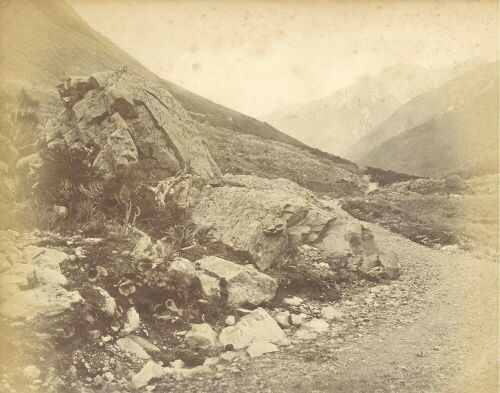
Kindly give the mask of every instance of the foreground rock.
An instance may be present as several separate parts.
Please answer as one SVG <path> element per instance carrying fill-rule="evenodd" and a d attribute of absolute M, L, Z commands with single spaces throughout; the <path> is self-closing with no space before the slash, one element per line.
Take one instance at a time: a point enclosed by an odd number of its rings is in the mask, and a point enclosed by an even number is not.
<path fill-rule="evenodd" d="M 224 328 L 219 335 L 219 341 L 222 346 L 231 345 L 236 349 L 241 349 L 247 347 L 254 342 L 265 341 L 280 345 L 287 345 L 289 341 L 283 331 L 269 314 L 263 308 L 258 308 L 251 313 L 241 318 L 235 325 Z"/>
<path fill-rule="evenodd" d="M 238 307 L 247 304 L 257 305 L 272 300 L 275 296 L 278 285 L 275 279 L 265 274 L 258 271 L 251 265 L 242 266 L 215 256 L 210 256 L 197 261 L 198 266 L 210 277 L 202 277 L 201 282 L 203 291 L 207 295 L 213 294 L 214 290 L 214 282 L 209 279 L 214 276 L 217 280 L 217 286 L 220 288 L 219 293 L 226 292 L 227 296 L 227 304 L 233 307 Z"/>

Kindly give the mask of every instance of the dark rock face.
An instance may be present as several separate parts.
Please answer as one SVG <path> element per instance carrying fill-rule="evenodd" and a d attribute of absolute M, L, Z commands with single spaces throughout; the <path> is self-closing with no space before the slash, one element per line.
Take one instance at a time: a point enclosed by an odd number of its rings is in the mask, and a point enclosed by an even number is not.
<path fill-rule="evenodd" d="M 61 115 L 48 121 L 45 130 L 45 136 L 49 150 L 66 150 L 82 153 L 93 157 L 92 166 L 102 172 L 104 178 L 111 177 L 115 171 L 137 162 L 144 162 L 153 168 L 163 170 L 169 175 L 188 167 L 192 173 L 202 178 L 209 183 L 219 183 L 220 172 L 201 138 L 197 125 L 176 99 L 165 89 L 123 70 L 96 73 L 90 76 L 69 78 L 65 83 L 58 86 L 60 97 L 66 109 Z"/>

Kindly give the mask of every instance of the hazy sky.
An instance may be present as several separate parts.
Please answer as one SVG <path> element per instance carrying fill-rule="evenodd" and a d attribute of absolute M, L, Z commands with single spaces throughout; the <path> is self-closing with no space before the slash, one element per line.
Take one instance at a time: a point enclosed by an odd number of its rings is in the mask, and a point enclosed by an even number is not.
<path fill-rule="evenodd" d="M 114 42 L 160 76 L 221 104 L 254 116 L 265 114 L 294 103 L 323 97 L 348 84 L 365 73 L 375 73 L 386 67 L 400 63 L 415 64 L 430 68 L 446 66 L 473 58 L 496 59 L 498 46 L 498 10 L 496 1 L 416 1 L 331 1 L 209 1 L 69 0 L 77 11 L 91 26 Z"/>

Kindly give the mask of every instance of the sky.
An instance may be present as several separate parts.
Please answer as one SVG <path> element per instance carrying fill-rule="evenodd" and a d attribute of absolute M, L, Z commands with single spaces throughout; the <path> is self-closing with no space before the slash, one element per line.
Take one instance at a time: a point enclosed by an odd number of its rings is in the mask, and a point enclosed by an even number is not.
<path fill-rule="evenodd" d="M 122 0 L 118 1 L 98 0 L 68 0 L 87 23 L 126 51 L 159 76 L 223 105 L 253 116 L 260 116 L 290 105 L 324 97 L 349 84 L 368 73 L 375 74 L 387 67 L 399 64 L 413 64 L 429 68 L 445 67 L 475 59 L 490 61 L 498 59 L 498 8 L 496 1 L 336 1 L 238 0 L 200 1 Z"/>

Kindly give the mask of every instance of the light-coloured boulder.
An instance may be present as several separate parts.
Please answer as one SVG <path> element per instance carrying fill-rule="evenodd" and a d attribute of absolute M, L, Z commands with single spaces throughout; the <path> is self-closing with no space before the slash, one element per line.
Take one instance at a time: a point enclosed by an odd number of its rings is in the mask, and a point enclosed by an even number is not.
<path fill-rule="evenodd" d="M 97 291 L 100 294 L 101 298 L 100 304 L 102 304 L 102 311 L 109 317 L 113 317 L 116 311 L 116 302 L 114 298 L 110 296 L 108 292 L 102 288 L 100 287 L 94 287 Z"/>
<path fill-rule="evenodd" d="M 145 351 L 143 347 L 134 340 L 129 337 L 125 337 L 117 340 L 116 345 L 123 351 L 130 354 L 142 359 L 150 359 L 150 355 Z"/>
<path fill-rule="evenodd" d="M 196 280 L 198 279 L 196 270 L 192 262 L 184 258 L 176 257 L 171 263 L 168 269 L 167 273 L 169 277 L 177 283 L 184 285 L 188 287 Z"/>
<path fill-rule="evenodd" d="M 141 346 L 141 347 L 150 352 L 160 352 L 160 350 L 157 346 L 153 344 L 148 340 L 142 337 L 135 335 L 131 335 L 127 337 L 129 338 Z"/>
<path fill-rule="evenodd" d="M 333 218 L 331 213 L 321 208 L 315 196 L 293 182 L 283 179 L 267 179 L 243 175 L 239 176 L 224 175 L 226 186 L 204 189 L 200 201 L 192 210 L 192 218 L 195 223 L 208 229 L 211 237 L 238 251 L 246 252 L 259 269 L 264 270 L 277 261 L 288 247 L 297 246 L 305 242 L 314 242 L 320 238 L 325 228 Z"/>
<path fill-rule="evenodd" d="M 220 298 L 220 290 L 219 279 L 200 272 L 198 276 L 204 296 L 208 298 Z"/>
<path fill-rule="evenodd" d="M 203 349 L 212 349 L 216 347 L 217 343 L 217 335 L 210 325 L 206 323 L 201 324 L 196 324 L 192 325 L 191 329 L 186 335 L 184 340 L 187 345 L 191 347 Z"/>
<path fill-rule="evenodd" d="M 126 318 L 123 330 L 125 333 L 129 333 L 134 331 L 137 330 L 140 326 L 141 322 L 140 317 L 135 308 L 133 307 L 132 307 L 128 309 L 126 314 Z"/>
<path fill-rule="evenodd" d="M 31 365 L 23 369 L 23 374 L 26 378 L 32 382 L 33 381 L 39 379 L 41 373 L 37 366 Z"/>
<path fill-rule="evenodd" d="M 162 366 L 154 361 L 150 360 L 143 367 L 139 372 L 132 377 L 132 384 L 135 389 L 138 389 L 147 385 L 150 380 L 154 378 L 160 378 L 168 374 L 171 374 L 172 370 L 168 368 Z"/>
<path fill-rule="evenodd" d="M 275 344 L 282 345 L 288 343 L 288 339 L 283 331 L 269 314 L 262 308 L 258 308 L 251 313 L 242 317 L 235 325 L 224 328 L 219 335 L 219 343 L 224 346 L 231 344 L 236 349 L 244 348 L 257 341 L 268 341 Z"/>
<path fill-rule="evenodd" d="M 277 322 L 279 326 L 283 328 L 287 328 L 290 327 L 290 319 L 289 321 L 290 316 L 290 312 L 286 310 L 276 313 L 273 317 L 273 319 Z"/>
<path fill-rule="evenodd" d="M 378 257 L 381 264 L 384 268 L 387 275 L 390 279 L 396 279 L 400 276 L 401 272 L 401 266 L 397 254 L 391 251 L 385 252 L 379 252 Z"/>
<path fill-rule="evenodd" d="M 277 352 L 280 350 L 275 345 L 267 341 L 258 341 L 251 344 L 250 345 L 247 349 L 248 354 L 253 358 L 256 357 L 260 356 L 267 353 Z"/>
<path fill-rule="evenodd" d="M 295 314 L 291 314 L 290 317 L 290 323 L 294 326 L 301 326 L 303 323 L 304 322 L 302 316 Z"/>
<path fill-rule="evenodd" d="M 275 296 L 277 288 L 277 281 L 273 278 L 256 270 L 252 265 L 248 265 L 242 266 L 218 257 L 210 256 L 202 259 L 196 262 L 202 270 L 211 275 L 224 280 L 224 285 L 227 292 L 227 304 L 233 307 L 238 307 L 246 303 L 257 305 L 271 300 Z"/>

